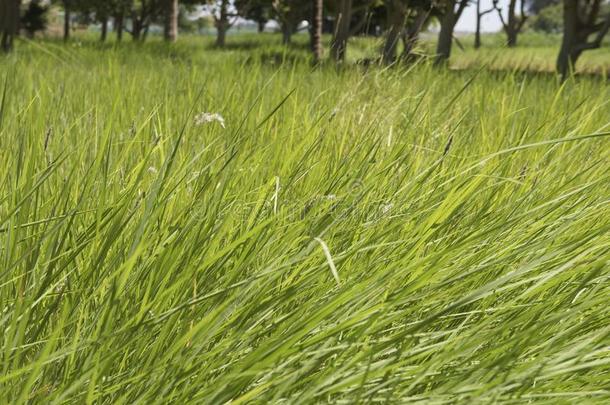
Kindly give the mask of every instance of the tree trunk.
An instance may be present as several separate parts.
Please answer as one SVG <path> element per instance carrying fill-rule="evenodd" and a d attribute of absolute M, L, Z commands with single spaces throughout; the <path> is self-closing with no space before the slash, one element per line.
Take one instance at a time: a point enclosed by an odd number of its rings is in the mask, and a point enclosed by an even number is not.
<path fill-rule="evenodd" d="M 150 24 L 148 23 L 144 24 L 141 32 L 140 41 L 142 42 L 146 41 L 149 32 Z"/>
<path fill-rule="evenodd" d="M 564 31 L 561 48 L 557 62 L 557 70 L 562 76 L 563 81 L 572 72 L 579 57 L 586 50 L 597 49 L 601 47 L 604 36 L 610 31 L 610 13 L 605 17 L 605 21 L 601 22 L 597 22 L 600 9 L 602 5 L 601 0 L 595 0 L 591 2 L 583 2 L 581 3 L 577 0 L 564 0 Z M 595 34 L 594 39 L 590 41 L 589 36 Z"/>
<path fill-rule="evenodd" d="M 418 9 L 414 21 L 407 28 L 403 38 L 404 49 L 401 58 L 403 61 L 408 62 L 412 61 L 413 57 L 413 51 L 415 48 L 419 39 L 419 35 L 426 21 L 429 16 L 429 12 L 428 12 L 423 9 Z"/>
<path fill-rule="evenodd" d="M 257 27 L 258 33 L 263 33 L 266 25 L 266 21 L 259 21 L 257 22 L 258 26 Z"/>
<path fill-rule="evenodd" d="M 101 34 L 100 38 L 101 42 L 105 42 L 107 37 L 108 25 L 108 19 L 107 17 L 103 17 L 101 21 Z"/>
<path fill-rule="evenodd" d="M 133 41 L 139 41 L 141 38 L 142 28 L 142 24 L 140 20 L 137 16 L 133 15 L 132 18 L 132 29 L 131 33 Z"/>
<path fill-rule="evenodd" d="M 17 36 L 19 29 L 19 13 L 21 0 L 2 0 L 0 3 L 0 46 L 2 50 L 7 53 L 13 49 L 14 38 Z"/>
<path fill-rule="evenodd" d="M 64 41 L 68 41 L 70 37 L 71 19 L 71 5 L 69 1 L 68 0 L 64 0 L 63 2 L 64 10 L 64 26 L 63 39 Z"/>
<path fill-rule="evenodd" d="M 228 0 L 222 0 L 221 5 L 220 11 L 220 15 L 216 22 L 217 33 L 216 44 L 217 47 L 224 47 L 226 43 L 226 33 L 229 27 L 228 14 Z"/>
<path fill-rule="evenodd" d="M 291 43 L 292 31 L 290 24 L 286 22 L 285 22 L 281 24 L 282 38 L 282 43 L 283 45 L 287 45 Z"/>
<path fill-rule="evenodd" d="M 481 46 L 481 17 L 482 19 L 480 3 L 481 0 L 477 0 L 476 3 L 476 28 L 475 33 L 474 48 L 478 50 Z"/>
<path fill-rule="evenodd" d="M 339 0 L 339 11 L 335 19 L 336 23 L 334 36 L 331 45 L 331 57 L 337 62 L 343 62 L 345 58 L 346 52 L 350 31 L 350 25 L 352 14 L 352 0 Z"/>
<path fill-rule="evenodd" d="M 118 14 L 114 17 L 114 29 L 116 33 L 117 42 L 121 42 L 122 40 L 124 25 L 124 18 L 122 13 Z"/>
<path fill-rule="evenodd" d="M 139 13 L 134 9 L 131 14 L 132 26 L 132 39 L 137 42 L 143 42 L 146 40 L 150 26 L 151 20 L 155 15 L 155 13 L 157 2 L 151 1 L 141 0 L 141 6 Z"/>
<path fill-rule="evenodd" d="M 220 27 L 218 27 L 217 32 L 217 36 L 215 45 L 218 47 L 224 47 L 226 43 L 226 31 L 224 28 Z"/>
<path fill-rule="evenodd" d="M 511 47 L 516 47 L 517 43 L 517 37 L 518 33 L 513 29 L 509 29 L 509 30 L 507 33 L 507 46 L 513 48 Z"/>
<path fill-rule="evenodd" d="M 436 55 L 437 53 L 435 64 L 438 65 L 445 63 L 450 57 L 452 48 L 453 32 L 456 21 L 456 17 L 454 8 L 455 6 L 455 0 L 449 0 L 446 10 L 440 21 L 441 28 L 439 34 Z"/>
<path fill-rule="evenodd" d="M 481 11 L 481 0 L 477 0 L 476 5 L 476 25 L 474 47 L 475 49 L 479 49 L 482 45 L 481 36 L 481 23 L 482 17 L 488 14 L 493 12 L 494 10 L 498 10 L 500 16 L 503 24 L 504 23 L 503 18 L 501 14 L 501 10 L 497 9 L 497 0 L 493 0 L 493 6 L 485 11 Z"/>
<path fill-rule="evenodd" d="M 506 28 L 507 38 L 507 47 L 515 47 L 517 44 L 517 38 L 519 27 L 519 22 L 516 16 L 516 0 L 510 0 L 509 4 L 508 15 L 508 23 Z"/>
<path fill-rule="evenodd" d="M 387 64 L 395 63 L 396 55 L 397 45 L 403 31 L 406 17 L 406 15 L 400 4 L 395 0 L 386 1 L 387 19 L 389 28 L 387 33 L 382 55 L 382 61 Z"/>
<path fill-rule="evenodd" d="M 508 47 L 515 47 L 517 44 L 517 38 L 527 18 L 525 11 L 525 0 L 521 0 L 520 17 L 517 16 L 517 0 L 510 0 L 508 7 L 508 18 L 506 21 L 502 13 L 502 9 L 498 7 L 498 0 L 493 0 L 493 7 L 496 9 L 504 30 L 507 36 L 507 43 Z"/>
<path fill-rule="evenodd" d="M 561 48 L 557 61 L 557 70 L 561 75 L 564 81 L 572 72 L 576 62 L 581 53 L 577 48 L 579 40 L 578 2 L 577 0 L 564 0 L 564 16 L 563 14 L 564 29 Z"/>
<path fill-rule="evenodd" d="M 164 34 L 165 41 L 174 42 L 177 40 L 178 34 L 178 0 L 165 0 L 166 2 Z"/>
<path fill-rule="evenodd" d="M 322 45 L 321 41 L 322 35 L 323 13 L 323 0 L 313 0 L 313 5 L 312 28 L 311 32 L 312 38 L 312 48 L 314 63 L 319 63 L 322 59 Z"/>

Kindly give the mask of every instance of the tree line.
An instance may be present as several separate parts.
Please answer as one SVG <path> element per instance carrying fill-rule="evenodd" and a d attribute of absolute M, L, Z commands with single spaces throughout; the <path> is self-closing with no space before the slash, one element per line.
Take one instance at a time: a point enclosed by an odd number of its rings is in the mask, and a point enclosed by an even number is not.
<path fill-rule="evenodd" d="M 443 64 L 450 58 L 452 49 L 457 40 L 454 30 L 466 7 L 473 3 L 476 7 L 475 48 L 481 47 L 481 18 L 490 13 L 497 14 L 506 37 L 506 45 L 511 48 L 517 45 L 519 36 L 529 18 L 534 16 L 540 24 L 559 26 L 562 33 L 562 41 L 556 64 L 558 72 L 565 78 L 573 69 L 583 51 L 600 47 L 603 39 L 610 29 L 610 8 L 607 0 L 493 0 L 490 8 L 482 9 L 481 0 L 28 0 L 0 0 L 0 46 L 6 53 L 12 49 L 15 38 L 23 27 L 28 33 L 42 27 L 43 15 L 50 1 L 64 10 L 63 36 L 66 41 L 70 38 L 72 20 L 75 15 L 88 22 L 101 24 L 101 41 L 106 40 L 110 21 L 119 42 L 127 32 L 135 41 L 145 41 L 152 24 L 162 25 L 165 40 L 172 42 L 178 38 L 178 23 L 180 10 L 186 10 L 198 5 L 206 7 L 212 16 L 217 33 L 216 46 L 225 46 L 227 32 L 239 17 L 255 21 L 261 32 L 268 20 L 275 20 L 280 25 L 283 43 L 289 43 L 293 34 L 301 28 L 302 22 L 306 21 L 314 60 L 318 63 L 322 57 L 322 33 L 328 31 L 331 35 L 329 55 L 337 64 L 344 61 L 350 36 L 361 34 L 383 34 L 385 38 L 380 57 L 382 62 L 388 64 L 412 61 L 415 57 L 414 51 L 421 31 L 435 20 L 439 25 L 435 64 Z M 556 16 L 554 21 L 548 19 L 553 12 Z M 397 54 L 400 43 L 402 52 Z"/>

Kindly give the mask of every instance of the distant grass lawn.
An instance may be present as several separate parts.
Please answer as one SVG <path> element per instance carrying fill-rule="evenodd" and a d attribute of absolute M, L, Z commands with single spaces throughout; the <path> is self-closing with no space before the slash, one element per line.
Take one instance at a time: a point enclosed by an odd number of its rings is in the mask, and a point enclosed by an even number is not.
<path fill-rule="evenodd" d="M 510 49 L 505 46 L 506 38 L 504 34 L 483 34 L 482 39 L 483 45 L 478 51 L 473 48 L 474 38 L 472 34 L 458 34 L 454 44 L 450 64 L 451 68 L 458 69 L 486 67 L 491 70 L 502 70 L 511 71 L 553 73 L 561 41 L 561 35 L 548 35 L 526 31 L 519 36 L 518 47 Z M 308 48 L 309 35 L 302 33 L 293 35 L 293 44 L 287 48 L 281 46 L 281 38 L 280 34 L 266 33 L 260 34 L 229 31 L 227 42 L 227 51 L 248 51 L 266 49 L 273 49 L 276 54 L 283 54 L 292 59 L 306 60 L 308 56 L 305 52 Z M 610 38 L 607 38 L 601 49 L 585 51 L 579 60 L 577 66 L 577 73 L 593 74 L 607 77 L 610 73 Z M 365 59 L 374 60 L 378 58 L 383 42 L 383 37 L 352 37 L 348 48 L 347 59 L 348 63 L 356 63 Z M 417 52 L 427 58 L 433 58 L 435 50 L 436 34 L 432 32 L 423 32 Z M 214 37 L 211 33 L 206 35 L 184 35 L 181 41 L 189 43 L 194 50 L 198 47 L 213 48 Z M 99 34 L 91 31 L 86 33 L 81 32 L 73 43 L 78 45 L 80 41 L 95 44 Z M 159 43 L 160 37 L 154 34 L 149 37 L 148 43 Z M 329 50 L 330 36 L 324 35 L 325 52 Z M 133 46 L 128 35 L 124 39 L 123 46 Z M 113 47 L 112 33 L 104 47 Z M 58 39 L 54 39 L 57 44 L 62 42 Z"/>
<path fill-rule="evenodd" d="M 501 69 L 523 71 L 554 72 L 556 59 L 561 41 L 560 36 L 545 36 L 537 34 L 524 33 L 520 38 L 520 42 L 516 48 L 503 47 L 504 35 L 488 35 L 483 37 L 484 45 L 481 49 L 475 50 L 472 45 L 473 39 L 469 37 L 459 39 L 464 45 L 465 51 L 456 48 L 451 63 L 453 67 L 458 68 L 481 66 L 486 66 L 492 69 Z M 610 42 L 606 41 L 603 48 L 584 52 L 577 63 L 577 72 L 581 73 L 594 74 L 610 77 Z"/>
<path fill-rule="evenodd" d="M 455 69 L 486 67 L 492 70 L 523 71 L 538 72 L 553 72 L 562 38 L 558 35 L 546 35 L 527 32 L 520 35 L 518 46 L 514 48 L 507 48 L 504 44 L 507 38 L 502 34 L 484 34 L 482 38 L 483 45 L 479 50 L 475 50 L 473 45 L 474 39 L 473 35 L 458 35 L 453 47 L 450 66 Z M 610 73 L 610 39 L 607 39 L 602 48 L 584 52 L 577 64 L 577 73 L 595 74 L 607 77 Z M 377 57 L 384 38 L 353 38 L 350 56 L 352 60 Z M 423 33 L 419 52 L 431 58 L 434 54 L 436 37 L 434 33 Z"/>
<path fill-rule="evenodd" d="M 354 65 L 312 67 L 304 35 L 291 48 L 282 47 L 276 34 L 259 37 L 231 36 L 227 50 L 213 49 L 210 38 L 184 37 L 172 47 L 155 39 L 145 44 L 100 44 L 93 40 L 18 42 L 15 54 L 0 58 L 0 404 L 307 403 L 608 403 L 610 363 L 610 88 L 602 77 L 575 77 L 561 85 L 555 76 L 434 68 L 427 63 L 387 69 Z M 528 64 L 533 57 L 552 65 L 555 50 L 528 46 L 503 54 L 505 63 Z M 356 38 L 350 48 L 350 61 L 374 55 L 375 41 Z M 455 49 L 453 65 L 474 63 L 474 52 Z M 606 49 L 585 57 L 583 66 L 598 66 Z M 499 52 L 485 47 L 481 62 Z"/>

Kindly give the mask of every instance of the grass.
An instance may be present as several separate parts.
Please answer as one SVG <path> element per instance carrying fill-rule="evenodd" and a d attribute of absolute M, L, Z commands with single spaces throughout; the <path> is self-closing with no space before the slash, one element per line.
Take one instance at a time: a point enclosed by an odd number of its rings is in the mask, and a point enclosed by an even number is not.
<path fill-rule="evenodd" d="M 450 66 L 454 70 L 477 69 L 484 67 L 489 70 L 513 72 L 522 72 L 547 74 L 555 72 L 555 65 L 562 38 L 558 35 L 545 35 L 529 32 L 519 35 L 518 47 L 508 49 L 505 44 L 507 37 L 503 34 L 484 34 L 482 40 L 482 47 L 477 50 L 473 47 L 474 38 L 472 34 L 457 34 L 459 43 L 455 42 L 452 51 Z M 601 48 L 584 52 L 578 61 L 576 68 L 578 74 L 602 76 L 606 78 L 610 77 L 610 44 L 607 39 Z M 383 38 L 376 38 L 358 37 L 351 40 L 348 57 L 353 62 L 367 58 L 377 58 L 383 42 Z M 436 33 L 423 33 L 418 52 L 430 59 L 436 50 Z M 299 41 L 305 42 L 305 38 Z"/>
<path fill-rule="evenodd" d="M 552 73 L 555 71 L 555 64 L 561 41 L 560 35 L 545 35 L 529 33 L 520 35 L 518 46 L 512 49 L 504 46 L 506 39 L 505 35 L 487 35 L 483 37 L 483 47 L 476 51 L 473 46 L 473 38 L 469 36 L 460 39 L 464 49 L 457 48 L 453 54 L 452 66 L 457 69 L 474 68 L 481 66 L 486 66 L 491 69 L 499 70 Z M 602 48 L 585 52 L 580 57 L 576 66 L 576 71 L 580 74 L 591 74 L 610 78 L 610 45 L 607 40 Z"/>
<path fill-rule="evenodd" d="M 275 45 L 223 51 L 204 48 L 197 40 L 185 39 L 172 49 L 158 43 L 104 49 L 89 43 L 64 47 L 52 42 L 21 44 L 14 56 L 0 60 L 4 88 L 0 112 L 0 306 L 0 403 L 230 403 L 478 402 L 603 403 L 610 400 L 609 232 L 610 158 L 610 89 L 602 79 L 580 78 L 560 85 L 554 77 L 480 71 L 441 71 L 426 65 L 385 70 L 354 67 L 310 69 L 304 49 L 285 50 Z M 227 123 L 194 124 L 200 112 L 220 113 Z"/>

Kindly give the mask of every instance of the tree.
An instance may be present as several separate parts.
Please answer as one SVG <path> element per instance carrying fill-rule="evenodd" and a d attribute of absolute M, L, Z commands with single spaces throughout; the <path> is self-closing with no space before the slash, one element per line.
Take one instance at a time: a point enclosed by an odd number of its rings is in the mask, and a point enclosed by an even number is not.
<path fill-rule="evenodd" d="M 178 17 L 179 13 L 178 4 L 178 0 L 165 0 L 164 21 L 164 36 L 165 40 L 171 42 L 175 42 L 177 38 L 178 34 Z"/>
<path fill-rule="evenodd" d="M 440 23 L 441 26 L 438 38 L 437 49 L 437 55 L 435 64 L 439 65 L 442 64 L 448 60 L 451 54 L 454 28 L 462 14 L 468 4 L 469 0 L 447 0 L 439 8 L 441 12 Z"/>
<path fill-rule="evenodd" d="M 215 44 L 218 47 L 224 47 L 226 43 L 226 35 L 231 26 L 235 23 L 237 17 L 239 17 L 239 12 L 234 12 L 231 8 L 233 3 L 229 0 L 207 0 L 207 4 L 206 6 L 212 17 L 214 25 L 217 31 L 217 34 Z M 240 3 L 240 7 L 242 7 L 242 12 L 245 12 L 246 3 Z M 244 0 L 248 2 L 251 0 Z"/>
<path fill-rule="evenodd" d="M 564 28 L 562 42 L 557 61 L 557 70 L 565 80 L 573 70 L 578 59 L 582 53 L 587 50 L 599 48 L 604 37 L 610 29 L 610 12 L 602 19 L 600 13 L 602 4 L 601 0 L 564 0 L 563 5 L 563 22 Z M 592 40 L 588 39 L 593 35 L 595 36 Z"/>
<path fill-rule="evenodd" d="M 393 63 L 396 58 L 396 49 L 405 27 L 408 11 L 408 5 L 401 0 L 386 0 L 385 5 L 387 16 L 388 30 L 387 28 L 386 38 L 382 53 L 382 61 L 385 63 Z"/>
<path fill-rule="evenodd" d="M 63 0 L 64 16 L 64 20 L 63 39 L 64 41 L 68 41 L 70 37 L 71 25 L 71 17 L 72 5 L 71 0 Z"/>
<path fill-rule="evenodd" d="M 529 20 L 528 27 L 536 31 L 547 33 L 558 33 L 562 31 L 563 27 L 563 4 L 554 4 L 542 9 Z"/>
<path fill-rule="evenodd" d="M 104 16 L 102 20 L 100 21 L 101 25 L 101 32 L 100 41 L 104 42 L 105 41 L 107 37 L 108 27 L 108 16 Z"/>
<path fill-rule="evenodd" d="M 322 58 L 322 46 L 321 39 L 322 35 L 323 13 L 323 0 L 313 0 L 312 30 L 312 47 L 314 62 L 316 64 L 320 62 Z"/>
<path fill-rule="evenodd" d="M 101 27 L 101 32 L 100 39 L 102 42 L 106 40 L 108 31 L 109 20 L 111 16 L 118 6 L 117 0 L 87 0 L 87 7 L 84 11 L 82 5 L 79 11 L 95 15 L 94 16 L 96 21 L 100 23 Z"/>
<path fill-rule="evenodd" d="M 63 39 L 65 42 L 69 40 L 71 35 L 71 28 L 73 16 L 73 13 L 79 13 L 88 17 L 103 0 L 52 0 L 52 2 L 61 6 L 64 12 L 63 31 Z"/>
<path fill-rule="evenodd" d="M 282 44 L 290 44 L 292 36 L 297 30 L 298 26 L 302 21 L 311 19 L 312 5 L 311 0 L 273 0 L 272 5 L 275 19 L 279 22 L 282 33 Z"/>
<path fill-rule="evenodd" d="M 421 6 L 415 8 L 411 16 L 407 17 L 407 27 L 403 32 L 403 52 L 401 56 L 401 59 L 407 62 L 413 60 L 413 51 L 416 46 L 419 39 L 419 35 L 422 30 L 429 22 L 434 10 L 430 4 L 425 5 L 425 8 Z"/>
<path fill-rule="evenodd" d="M 272 0 L 234 0 L 234 6 L 239 16 L 245 19 L 251 20 L 257 23 L 257 28 L 259 33 L 263 32 L 266 24 L 272 17 L 273 11 Z"/>
<path fill-rule="evenodd" d="M 501 9 L 498 5 L 499 0 L 493 0 L 494 7 L 497 11 L 504 30 L 507 36 L 507 44 L 509 47 L 513 47 L 517 45 L 517 37 L 526 22 L 528 17 L 525 12 L 525 0 L 520 0 L 520 15 L 517 17 L 517 0 L 509 0 L 508 13 L 508 19 L 505 19 Z"/>
<path fill-rule="evenodd" d="M 335 22 L 334 35 L 330 47 L 332 59 L 338 62 L 344 61 L 347 47 L 347 42 L 350 35 L 350 28 L 352 16 L 352 0 L 338 0 L 338 6 L 335 18 Z"/>
<path fill-rule="evenodd" d="M 386 37 L 382 52 L 381 58 L 384 63 L 392 63 L 396 60 L 397 48 L 400 39 L 403 43 L 403 52 L 399 58 L 404 61 L 411 61 L 413 56 L 413 50 L 415 47 L 422 29 L 433 14 L 433 5 L 431 1 L 427 0 L 386 0 L 384 4 L 386 12 Z"/>
<path fill-rule="evenodd" d="M 481 10 L 481 0 L 476 0 L 476 26 L 475 33 L 474 48 L 478 50 L 481 46 L 481 19 L 486 15 L 494 11 L 495 7 L 490 8 L 485 10 Z"/>
<path fill-rule="evenodd" d="M 134 0 L 113 0 L 115 3 L 113 9 L 114 30 L 116 34 L 116 38 L 118 42 L 122 41 L 123 35 L 124 30 L 125 32 L 125 18 L 132 6 Z"/>
<path fill-rule="evenodd" d="M 32 0 L 28 5 L 21 19 L 21 25 L 31 39 L 32 39 L 37 31 L 42 31 L 46 28 L 47 22 L 46 14 L 48 10 L 48 7 L 44 6 L 40 0 Z"/>
<path fill-rule="evenodd" d="M 217 30 L 216 46 L 220 47 L 224 47 L 226 42 L 226 34 L 232 24 L 229 19 L 230 16 L 228 6 L 229 8 L 229 0 L 219 0 L 214 2 L 213 9 L 213 14 L 215 26 Z"/>
<path fill-rule="evenodd" d="M 131 11 L 130 13 L 132 26 L 130 30 L 126 30 L 131 34 L 134 41 L 145 41 L 151 24 L 158 17 L 161 10 L 160 4 L 160 0 L 140 0 L 131 2 Z"/>
<path fill-rule="evenodd" d="M 540 13 L 544 9 L 548 7 L 561 4 L 561 0 L 525 0 L 527 9 L 529 13 L 535 15 Z"/>
<path fill-rule="evenodd" d="M 2 0 L 0 3 L 0 47 L 5 52 L 10 52 L 13 47 L 14 39 L 18 34 L 19 28 L 21 0 Z"/>

